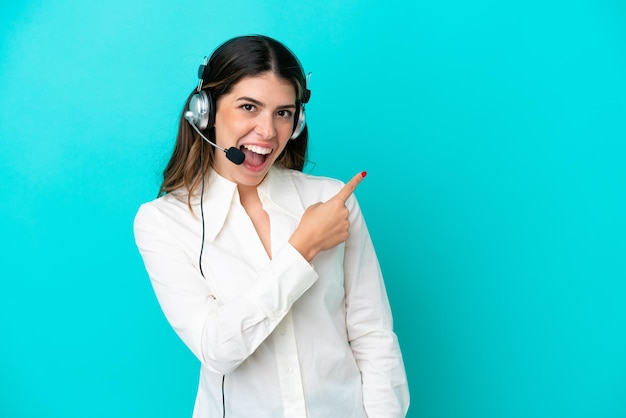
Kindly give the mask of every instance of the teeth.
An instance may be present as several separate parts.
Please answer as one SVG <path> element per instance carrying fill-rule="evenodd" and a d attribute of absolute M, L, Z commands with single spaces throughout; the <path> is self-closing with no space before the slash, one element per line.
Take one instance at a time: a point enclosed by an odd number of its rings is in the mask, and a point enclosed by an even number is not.
<path fill-rule="evenodd" d="M 243 145 L 243 147 L 255 153 L 262 155 L 266 155 L 272 152 L 272 148 L 263 147 L 256 145 Z"/>

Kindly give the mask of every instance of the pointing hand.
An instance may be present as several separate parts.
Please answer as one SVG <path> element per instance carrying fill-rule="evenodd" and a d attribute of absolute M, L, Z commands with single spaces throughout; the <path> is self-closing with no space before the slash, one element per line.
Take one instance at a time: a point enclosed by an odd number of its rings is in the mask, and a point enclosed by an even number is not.
<path fill-rule="evenodd" d="M 367 172 L 362 172 L 357 174 L 334 196 L 327 201 L 314 204 L 307 208 L 298 226 L 289 240 L 293 247 L 301 253 L 305 259 L 310 262 L 320 251 L 330 249 L 343 242 L 349 237 L 349 212 L 345 204 L 348 199 L 365 176 Z"/>

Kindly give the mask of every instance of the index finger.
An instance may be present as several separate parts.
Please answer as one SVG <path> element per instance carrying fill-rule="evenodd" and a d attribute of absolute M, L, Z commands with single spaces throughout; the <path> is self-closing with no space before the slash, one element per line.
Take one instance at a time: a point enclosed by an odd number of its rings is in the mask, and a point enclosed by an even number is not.
<path fill-rule="evenodd" d="M 352 195 L 358 185 L 363 179 L 367 173 L 364 171 L 355 175 L 351 180 L 347 182 L 341 190 L 335 195 L 334 199 L 340 199 L 344 204 L 348 198 Z"/>

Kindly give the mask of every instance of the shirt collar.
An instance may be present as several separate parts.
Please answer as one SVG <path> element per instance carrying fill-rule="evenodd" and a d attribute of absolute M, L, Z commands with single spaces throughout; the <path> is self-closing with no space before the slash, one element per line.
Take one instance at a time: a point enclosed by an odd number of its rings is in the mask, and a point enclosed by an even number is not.
<path fill-rule="evenodd" d="M 236 183 L 228 180 L 212 170 L 207 181 L 204 192 L 203 207 L 205 222 L 205 238 L 213 242 L 223 227 L 233 204 L 239 204 L 239 196 Z M 262 204 L 266 210 L 273 208 L 295 219 L 300 219 L 305 209 L 300 198 L 293 179 L 291 170 L 277 167 L 272 167 L 265 178 L 257 188 Z"/>

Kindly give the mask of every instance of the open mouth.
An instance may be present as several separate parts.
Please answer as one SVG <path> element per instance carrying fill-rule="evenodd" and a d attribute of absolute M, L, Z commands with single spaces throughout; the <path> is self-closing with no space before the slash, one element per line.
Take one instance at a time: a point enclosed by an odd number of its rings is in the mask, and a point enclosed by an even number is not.
<path fill-rule="evenodd" d="M 272 148 L 259 146 L 257 145 L 248 144 L 240 146 L 240 150 L 245 154 L 245 161 L 244 159 L 246 165 L 253 168 L 262 166 L 266 161 L 268 156 L 273 150 Z"/>

